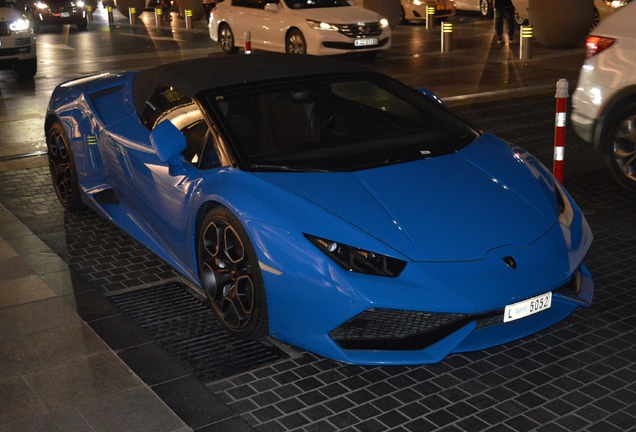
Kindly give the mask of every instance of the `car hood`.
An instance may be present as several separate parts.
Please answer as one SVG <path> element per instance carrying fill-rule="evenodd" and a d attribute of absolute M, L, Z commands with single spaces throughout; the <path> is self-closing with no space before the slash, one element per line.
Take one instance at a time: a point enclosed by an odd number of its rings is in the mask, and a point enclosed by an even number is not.
<path fill-rule="evenodd" d="M 382 16 L 372 11 L 354 6 L 343 6 L 339 7 L 302 9 L 298 10 L 289 9 L 294 13 L 306 19 L 308 19 L 327 22 L 333 24 L 346 24 L 364 22 L 376 22 L 383 18 Z"/>
<path fill-rule="evenodd" d="M 487 134 L 466 148 L 454 154 L 355 172 L 313 173 L 262 173 L 258 174 L 299 195 L 364 231 L 415 261 L 466 261 L 483 259 L 490 250 L 506 246 L 526 247 L 547 232 L 557 222 L 556 205 L 552 179 L 505 144 Z M 330 240 L 347 241 L 343 238 Z"/>
<path fill-rule="evenodd" d="M 14 21 L 19 19 L 23 19 L 25 18 L 23 14 L 19 11 L 13 8 L 9 7 L 0 7 L 0 21 Z"/>

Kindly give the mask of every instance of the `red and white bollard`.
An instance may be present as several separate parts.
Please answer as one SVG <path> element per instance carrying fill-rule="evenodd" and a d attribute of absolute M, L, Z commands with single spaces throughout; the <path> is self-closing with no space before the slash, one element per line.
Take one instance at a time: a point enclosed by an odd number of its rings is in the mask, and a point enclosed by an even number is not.
<path fill-rule="evenodd" d="M 251 54 L 252 50 L 251 49 L 251 35 L 250 31 L 245 31 L 244 35 L 245 43 L 245 54 Z"/>
<path fill-rule="evenodd" d="M 564 167 L 565 135 L 566 131 L 566 116 L 568 93 L 568 81 L 565 79 L 559 79 L 556 85 L 556 95 L 555 93 L 556 103 L 555 130 L 554 143 L 554 151 L 553 174 L 556 179 L 560 182 L 563 183 Z"/>

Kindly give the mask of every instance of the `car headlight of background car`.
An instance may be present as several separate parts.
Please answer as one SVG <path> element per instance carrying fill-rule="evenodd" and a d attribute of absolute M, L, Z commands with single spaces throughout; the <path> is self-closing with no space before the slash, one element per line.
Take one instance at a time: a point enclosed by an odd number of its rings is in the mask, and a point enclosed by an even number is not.
<path fill-rule="evenodd" d="M 47 3 L 41 2 L 36 2 L 35 5 L 37 9 L 44 10 L 49 9 L 49 7 Z M 80 0 L 76 2 L 75 1 L 74 5 L 80 8 L 83 8 L 85 5 L 84 1 Z"/>
<path fill-rule="evenodd" d="M 608 6 L 616 9 L 626 5 L 628 2 L 628 0 L 604 0 L 604 3 Z"/>
<path fill-rule="evenodd" d="M 307 19 L 307 22 L 311 28 L 318 30 L 333 31 L 339 31 L 339 28 L 335 25 L 324 22 L 323 22 Z"/>
<path fill-rule="evenodd" d="M 343 268 L 348 271 L 372 275 L 393 277 L 397 277 L 404 269 L 406 265 L 405 261 L 377 253 L 358 248 L 342 243 L 305 234 L 305 237 Z"/>
<path fill-rule="evenodd" d="M 9 23 L 9 29 L 13 32 L 20 32 L 25 31 L 29 29 L 30 23 L 27 19 L 19 19 L 17 20 Z"/>
<path fill-rule="evenodd" d="M 336 32 L 340 31 L 340 27 L 338 25 L 332 24 L 325 22 L 307 19 L 306 20 L 310 27 L 317 30 L 332 31 Z M 379 22 L 381 27 L 383 29 L 389 26 L 388 19 L 382 18 Z"/>

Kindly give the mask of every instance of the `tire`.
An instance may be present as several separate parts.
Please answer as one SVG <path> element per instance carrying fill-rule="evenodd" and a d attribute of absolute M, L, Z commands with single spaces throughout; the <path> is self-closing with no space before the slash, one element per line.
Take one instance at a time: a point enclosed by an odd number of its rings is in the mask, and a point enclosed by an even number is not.
<path fill-rule="evenodd" d="M 70 211 L 77 211 L 84 208 L 81 198 L 81 194 L 77 177 L 77 172 L 70 143 L 60 123 L 56 122 L 51 125 L 46 134 L 47 151 L 52 182 L 54 187 L 59 201 L 63 207 Z"/>
<path fill-rule="evenodd" d="M 87 19 L 84 19 L 84 20 L 77 23 L 76 25 L 78 29 L 82 31 L 87 29 L 88 23 Z"/>
<path fill-rule="evenodd" d="M 249 237 L 240 222 L 230 211 L 223 207 L 216 207 L 205 215 L 197 235 L 198 269 L 201 284 L 208 298 L 211 307 L 221 325 L 234 336 L 243 339 L 257 339 L 268 335 L 267 305 L 264 285 L 257 257 Z"/>
<path fill-rule="evenodd" d="M 288 32 L 286 37 L 285 46 L 286 53 L 291 54 L 306 54 L 307 50 L 306 41 L 301 31 L 297 29 L 293 29 Z"/>
<path fill-rule="evenodd" d="M 604 136 L 605 161 L 614 179 L 622 186 L 628 189 L 636 191 L 636 100 L 632 100 L 607 116 L 610 120 Z"/>
<path fill-rule="evenodd" d="M 515 23 L 520 26 L 525 25 L 527 24 L 527 20 L 523 18 L 516 12 L 515 13 L 515 17 L 514 15 Z"/>
<path fill-rule="evenodd" d="M 218 39 L 220 47 L 225 54 L 235 54 L 238 50 L 235 44 L 235 38 L 233 33 L 230 27 L 226 24 L 222 24 L 219 29 L 219 35 Z"/>
<path fill-rule="evenodd" d="M 479 7 L 480 5 L 480 12 L 482 16 L 482 17 L 492 19 L 494 16 L 494 11 L 492 5 L 491 0 L 480 0 Z"/>
<path fill-rule="evenodd" d="M 594 8 L 592 21 L 590 27 L 590 31 L 594 29 L 600 22 L 600 15 L 597 9 L 595 8 Z"/>
<path fill-rule="evenodd" d="M 20 79 L 31 79 L 36 75 L 37 71 L 37 59 L 31 59 L 20 62 L 19 66 L 16 67 L 15 71 Z"/>

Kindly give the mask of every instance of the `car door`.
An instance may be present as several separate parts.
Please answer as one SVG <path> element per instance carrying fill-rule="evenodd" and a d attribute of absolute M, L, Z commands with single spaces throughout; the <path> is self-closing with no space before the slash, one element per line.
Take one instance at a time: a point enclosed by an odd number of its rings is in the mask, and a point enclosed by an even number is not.
<path fill-rule="evenodd" d="M 252 44 L 253 48 L 271 51 L 284 51 L 285 32 L 286 26 L 285 21 L 286 11 L 278 0 L 248 0 L 250 3 L 250 15 L 247 21 L 246 31 L 250 31 L 252 39 Z"/>
<path fill-rule="evenodd" d="M 118 191 L 129 207 L 131 217 L 149 239 L 149 243 L 156 243 L 155 251 L 171 264 L 188 274 L 188 268 L 192 268 L 192 248 L 190 242 L 192 229 L 193 197 L 201 186 L 202 172 L 196 159 L 209 136 L 207 124 L 200 109 L 194 102 L 172 87 L 162 86 L 155 89 L 141 114 L 141 119 L 147 140 L 119 140 L 115 135 L 111 136 L 111 145 L 114 149 Z M 151 133 L 165 133 L 154 131 L 164 122 L 170 122 L 175 134 L 164 140 L 161 148 L 157 147 L 153 141 Z M 178 146 L 181 139 L 183 146 L 170 149 L 166 145 Z"/>

